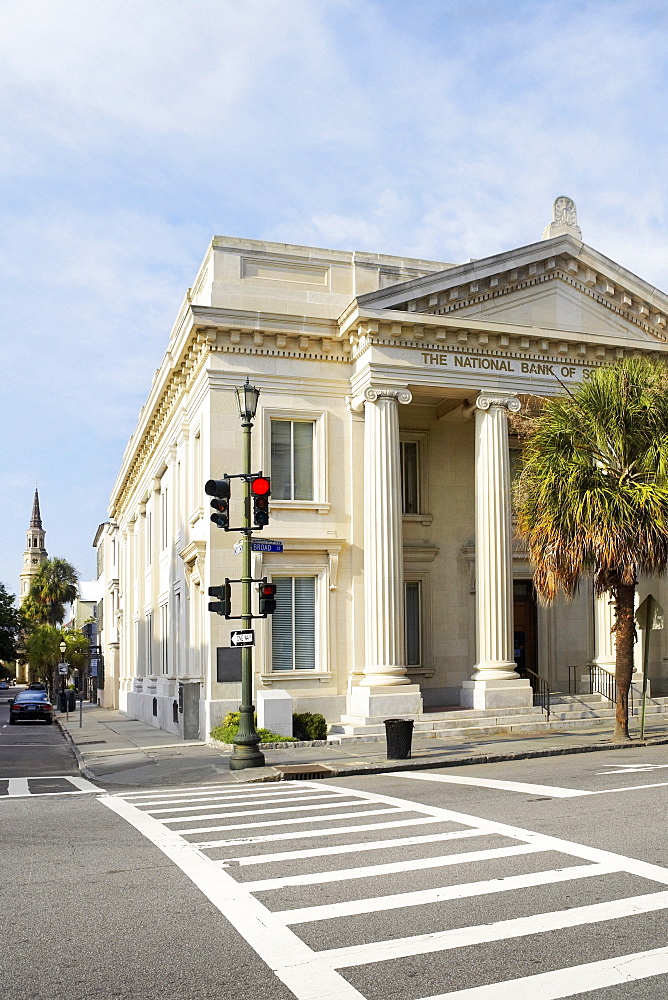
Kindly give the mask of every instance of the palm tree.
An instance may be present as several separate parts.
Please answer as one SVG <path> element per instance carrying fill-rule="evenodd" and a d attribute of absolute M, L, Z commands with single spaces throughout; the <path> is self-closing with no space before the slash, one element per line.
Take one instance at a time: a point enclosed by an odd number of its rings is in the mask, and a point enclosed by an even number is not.
<path fill-rule="evenodd" d="M 65 616 L 65 606 L 74 602 L 78 592 L 78 574 L 74 567 L 64 559 L 56 557 L 42 561 L 33 579 L 29 591 L 22 605 L 23 614 L 35 623 L 55 625 L 62 623 Z"/>
<path fill-rule="evenodd" d="M 616 668 L 617 692 L 615 738 L 628 738 L 628 696 L 633 668 L 635 590 L 639 574 L 661 574 L 668 564 L 668 367 L 645 358 L 631 358 L 597 369 L 569 395 L 544 401 L 538 416 L 525 422 L 526 438 L 521 469 L 515 488 L 518 531 L 527 541 L 530 558 L 535 567 L 534 584 L 542 602 L 551 603 L 560 591 L 571 598 L 584 574 L 593 576 L 595 595 L 611 594 L 615 610 Z"/>

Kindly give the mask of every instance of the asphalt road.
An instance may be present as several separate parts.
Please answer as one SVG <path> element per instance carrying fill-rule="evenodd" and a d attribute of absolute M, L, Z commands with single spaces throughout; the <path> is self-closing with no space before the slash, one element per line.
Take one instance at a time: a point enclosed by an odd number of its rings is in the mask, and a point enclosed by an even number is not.
<path fill-rule="evenodd" d="M 324 781 L 177 788 L 165 786 L 110 794 L 83 789 L 48 796 L 36 794 L 0 799 L 3 857 L 14 878 L 3 881 L 5 993 L 10 1000 L 61 997 L 65 1000 L 194 1000 L 222 996 L 275 1000 L 547 1000 L 576 995 L 583 1000 L 664 1000 L 668 993 L 668 749 L 658 747 Z"/>
<path fill-rule="evenodd" d="M 23 688 L 0 690 L 0 795 L 7 794 L 9 778 L 43 778 L 65 775 L 79 775 L 78 766 L 73 750 L 56 725 L 48 725 L 40 720 L 9 725 L 9 704 L 14 694 Z M 40 785 L 45 791 L 50 786 L 57 788 L 52 782 L 41 781 Z"/>

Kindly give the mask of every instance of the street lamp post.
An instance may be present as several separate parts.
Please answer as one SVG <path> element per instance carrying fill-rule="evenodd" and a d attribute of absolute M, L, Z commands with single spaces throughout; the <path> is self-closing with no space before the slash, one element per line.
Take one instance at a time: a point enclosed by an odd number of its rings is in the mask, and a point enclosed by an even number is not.
<path fill-rule="evenodd" d="M 247 630 L 252 626 L 251 593 L 251 540 L 252 536 L 251 517 L 251 491 L 250 487 L 251 469 L 251 431 L 260 392 L 247 378 L 245 385 L 237 388 L 236 393 L 243 433 L 243 463 L 244 507 L 242 537 L 242 568 L 241 577 L 242 599 L 242 628 Z M 260 738 L 255 727 L 252 684 L 253 680 L 252 646 L 243 646 L 241 652 L 241 699 L 239 728 L 234 740 L 234 750 L 230 759 L 230 770 L 264 766 L 266 760 L 258 747 Z"/>
<path fill-rule="evenodd" d="M 65 708 L 67 721 L 69 720 L 68 703 L 66 691 L 66 678 L 65 674 L 61 674 L 61 701 Z M 62 661 L 64 662 L 64 656 L 67 649 L 67 643 L 62 639 L 59 645 Z"/>

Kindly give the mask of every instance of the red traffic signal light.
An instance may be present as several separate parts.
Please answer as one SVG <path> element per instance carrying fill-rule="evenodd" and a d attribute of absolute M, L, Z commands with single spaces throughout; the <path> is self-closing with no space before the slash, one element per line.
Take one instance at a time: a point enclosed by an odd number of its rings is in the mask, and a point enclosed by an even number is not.
<path fill-rule="evenodd" d="M 271 486 L 269 478 L 258 476 L 251 480 L 251 493 L 255 496 L 269 496 L 271 492 Z"/>
<path fill-rule="evenodd" d="M 267 582 L 265 579 L 258 587 L 259 593 L 259 610 L 262 615 L 268 615 L 273 613 L 276 608 L 276 601 L 275 597 L 277 588 L 275 584 Z"/>
<path fill-rule="evenodd" d="M 261 528 L 268 524 L 269 516 L 269 497 L 271 493 L 271 484 L 269 478 L 258 476 L 251 480 L 250 488 L 253 499 L 253 519 L 255 526 Z"/>

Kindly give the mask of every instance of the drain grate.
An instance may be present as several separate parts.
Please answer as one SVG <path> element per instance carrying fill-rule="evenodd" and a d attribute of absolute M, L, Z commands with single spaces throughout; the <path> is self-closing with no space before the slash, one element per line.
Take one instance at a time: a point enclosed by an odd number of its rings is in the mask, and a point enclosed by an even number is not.
<path fill-rule="evenodd" d="M 82 741 L 77 744 L 79 746 L 95 745 L 100 744 L 104 744 L 108 741 L 104 740 L 92 740 L 90 741 Z"/>
<path fill-rule="evenodd" d="M 275 766 L 275 769 L 281 773 L 284 780 L 306 780 L 327 778 L 336 773 L 335 770 L 323 764 L 311 764 Z"/>

